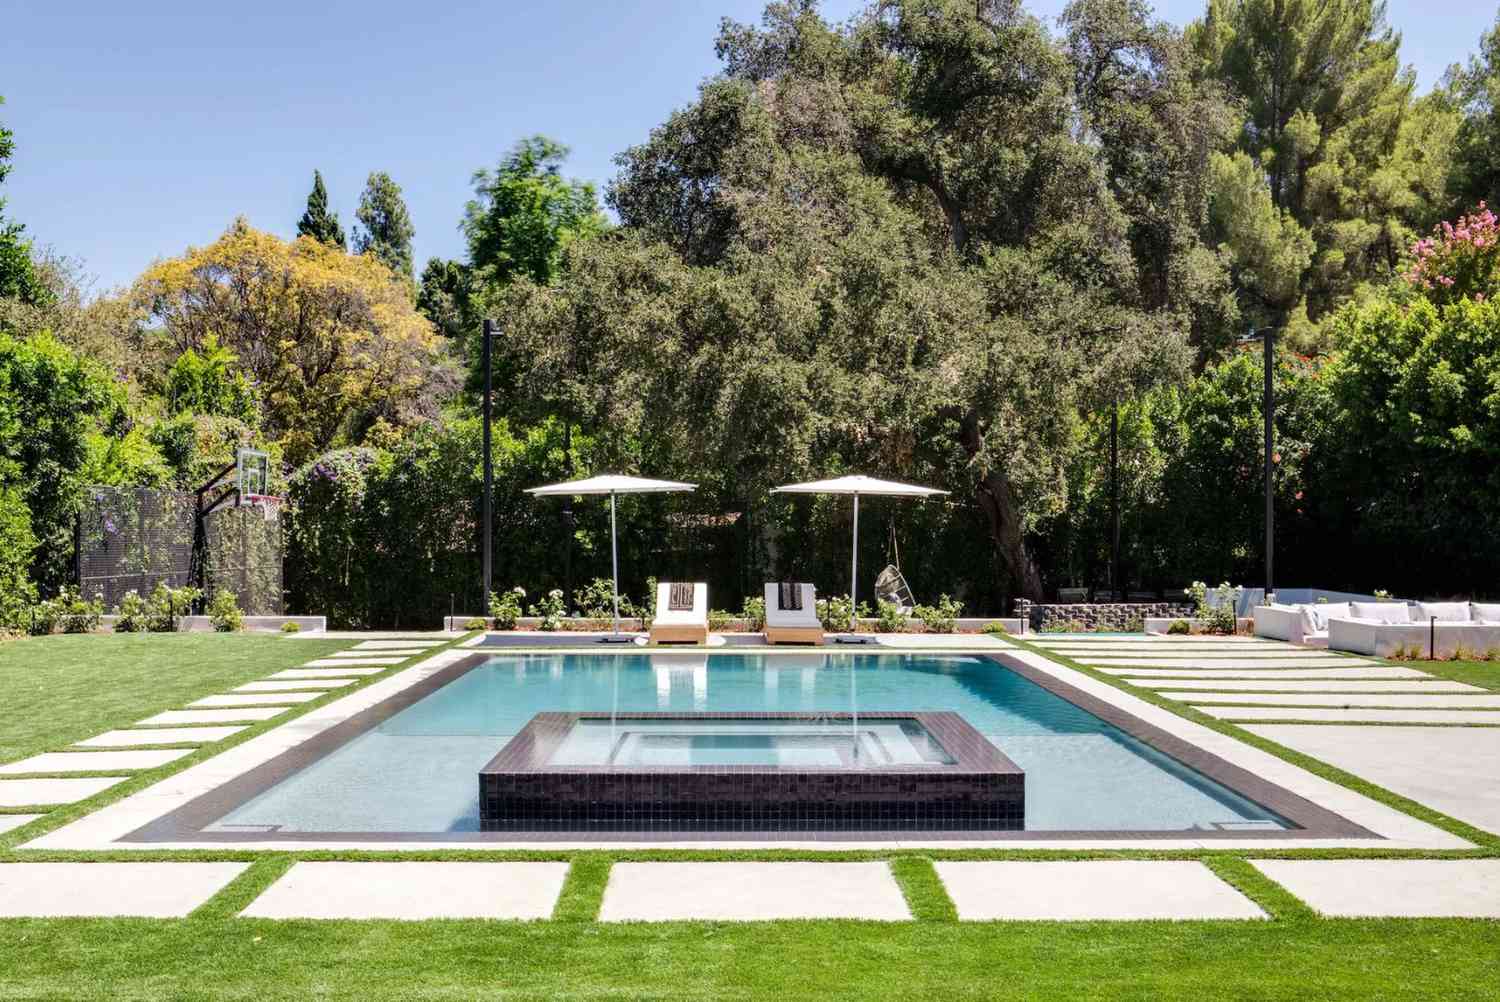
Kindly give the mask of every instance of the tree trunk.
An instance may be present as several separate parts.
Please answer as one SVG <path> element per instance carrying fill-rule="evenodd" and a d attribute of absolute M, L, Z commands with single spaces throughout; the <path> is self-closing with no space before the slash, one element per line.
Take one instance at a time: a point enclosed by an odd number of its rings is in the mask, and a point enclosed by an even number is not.
<path fill-rule="evenodd" d="M 1045 598 L 1040 572 L 1026 544 L 1019 503 L 1004 471 L 993 467 L 976 481 L 976 498 L 989 523 L 991 538 L 1001 565 L 1007 597 L 1012 599 L 1022 597 L 1039 602 Z M 963 446 L 972 459 L 982 452 L 983 431 L 976 415 L 971 413 L 962 421 L 960 437 Z"/>

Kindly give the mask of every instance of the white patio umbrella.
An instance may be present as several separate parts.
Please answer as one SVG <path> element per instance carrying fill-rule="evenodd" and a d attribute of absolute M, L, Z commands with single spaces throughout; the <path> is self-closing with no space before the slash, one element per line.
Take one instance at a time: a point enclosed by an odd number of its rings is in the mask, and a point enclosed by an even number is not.
<path fill-rule="evenodd" d="M 861 495 L 925 498 L 936 495 L 947 495 L 948 491 L 903 483 L 883 480 L 862 475 L 851 475 L 830 479 L 782 486 L 773 489 L 773 493 L 830 494 L 853 495 L 853 554 L 851 564 L 851 585 L 850 592 L 851 606 L 857 608 L 856 584 L 857 580 L 857 556 L 859 501 Z"/>
<path fill-rule="evenodd" d="M 619 638 L 617 534 L 616 536 L 616 495 L 623 494 L 695 491 L 697 484 L 606 474 L 583 479 L 527 489 L 526 492 L 538 497 L 549 496 L 610 495 L 612 573 L 613 585 L 613 638 Z"/>

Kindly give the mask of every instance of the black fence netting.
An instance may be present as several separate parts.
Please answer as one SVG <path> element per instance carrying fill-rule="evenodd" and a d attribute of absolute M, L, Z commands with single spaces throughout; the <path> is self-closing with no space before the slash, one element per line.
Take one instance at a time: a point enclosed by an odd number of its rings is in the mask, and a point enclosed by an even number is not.
<path fill-rule="evenodd" d="M 101 595 L 107 612 L 116 608 L 129 590 L 146 597 L 162 582 L 172 588 L 198 584 L 209 594 L 221 587 L 234 592 L 241 610 L 250 615 L 281 615 L 283 608 L 282 574 L 283 548 L 279 513 L 258 507 L 224 507 L 206 515 L 201 536 L 197 531 L 197 500 L 194 493 L 143 488 L 95 487 L 86 493 L 77 524 L 77 579 L 81 593 L 88 598 Z"/>
<path fill-rule="evenodd" d="M 196 506 L 192 493 L 141 488 L 95 487 L 86 494 L 78 521 L 77 536 L 78 585 L 84 597 L 102 596 L 107 611 L 114 609 L 129 590 L 148 596 L 160 582 L 176 588 L 189 585 L 192 575 Z"/>
<path fill-rule="evenodd" d="M 224 507 L 209 513 L 205 520 L 205 585 L 208 593 L 224 588 L 235 594 L 240 608 L 248 615 L 283 615 L 283 541 L 280 514 L 275 507 L 252 507 Z"/>

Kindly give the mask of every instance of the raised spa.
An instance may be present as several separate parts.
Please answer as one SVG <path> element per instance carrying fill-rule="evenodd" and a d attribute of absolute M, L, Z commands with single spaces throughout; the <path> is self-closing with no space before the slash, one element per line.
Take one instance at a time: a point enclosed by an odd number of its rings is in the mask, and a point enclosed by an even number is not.
<path fill-rule="evenodd" d="M 1021 830 L 1024 819 L 1024 776 L 1022 771 L 955 713 L 538 713 L 479 774 L 480 824 L 485 831 L 590 830 L 657 831 L 740 830 L 796 831 Z"/>

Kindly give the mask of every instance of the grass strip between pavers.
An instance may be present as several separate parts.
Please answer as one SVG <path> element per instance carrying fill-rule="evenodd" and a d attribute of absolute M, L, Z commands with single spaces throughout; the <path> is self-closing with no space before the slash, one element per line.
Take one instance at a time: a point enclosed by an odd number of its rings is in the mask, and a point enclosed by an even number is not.
<path fill-rule="evenodd" d="M 913 920 L 929 922 L 956 922 L 958 918 L 957 910 L 935 868 L 932 859 L 922 856 L 901 856 L 890 861 L 891 872 L 904 896 Z"/>
<path fill-rule="evenodd" d="M 566 922 L 595 922 L 598 918 L 613 862 L 606 853 L 579 853 L 571 857 L 569 870 L 551 916 L 553 921 Z"/>

